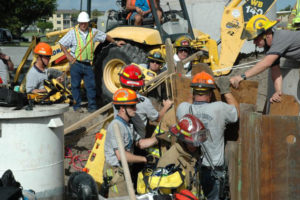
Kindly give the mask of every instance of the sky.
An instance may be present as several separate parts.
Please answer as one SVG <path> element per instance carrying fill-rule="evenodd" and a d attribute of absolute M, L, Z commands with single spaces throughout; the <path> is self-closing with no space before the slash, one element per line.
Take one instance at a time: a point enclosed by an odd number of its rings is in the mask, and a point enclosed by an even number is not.
<path fill-rule="evenodd" d="M 92 0 L 92 10 L 95 9 L 102 11 L 104 11 L 110 9 L 118 9 L 118 7 L 116 4 L 116 0 Z M 58 8 L 59 9 L 80 9 L 80 0 L 57 0 Z M 289 5 L 295 6 L 294 5 L 296 2 L 296 0 L 277 0 L 277 10 L 283 9 Z M 84 10 L 86 10 L 87 0 L 82 0 L 83 11 Z"/>

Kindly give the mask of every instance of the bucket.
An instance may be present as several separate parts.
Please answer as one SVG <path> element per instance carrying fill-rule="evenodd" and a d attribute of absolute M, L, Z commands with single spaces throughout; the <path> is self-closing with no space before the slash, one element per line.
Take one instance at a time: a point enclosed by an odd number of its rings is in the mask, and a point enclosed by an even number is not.
<path fill-rule="evenodd" d="M 20 110 L 14 110 L 11 108 L 0 107 L 0 174 L 3 174 L 7 169 L 11 169 L 17 181 L 19 181 L 24 189 L 32 189 L 35 193 L 36 199 L 63 199 L 64 193 L 64 134 L 63 113 L 68 110 L 68 104 L 55 104 L 50 106 L 35 106 L 32 111 Z"/>

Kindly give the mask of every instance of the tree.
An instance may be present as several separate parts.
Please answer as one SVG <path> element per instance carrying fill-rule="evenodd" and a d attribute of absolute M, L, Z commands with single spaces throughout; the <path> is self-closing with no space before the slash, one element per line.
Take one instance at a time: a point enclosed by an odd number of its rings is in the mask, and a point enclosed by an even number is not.
<path fill-rule="evenodd" d="M 46 29 L 53 29 L 53 23 L 52 22 L 40 21 L 37 23 L 37 27 L 41 29 L 42 33 L 44 33 Z"/>
<path fill-rule="evenodd" d="M 103 14 L 103 12 L 101 11 L 97 11 L 99 10 L 96 9 L 92 10 L 92 17 L 96 17 L 104 15 Z"/>
<path fill-rule="evenodd" d="M 279 10 L 282 11 L 291 11 L 292 10 L 292 6 L 290 5 L 289 5 L 283 9 Z"/>
<path fill-rule="evenodd" d="M 30 25 L 42 18 L 46 18 L 51 16 L 56 9 L 57 5 L 56 4 L 56 0 L 8 0 L 4 1 L 1 1 L 0 12 L 0 27 L 7 28 L 11 30 L 13 34 L 20 36 L 23 32 L 25 32 Z M 20 27 L 24 27 L 23 31 Z"/>

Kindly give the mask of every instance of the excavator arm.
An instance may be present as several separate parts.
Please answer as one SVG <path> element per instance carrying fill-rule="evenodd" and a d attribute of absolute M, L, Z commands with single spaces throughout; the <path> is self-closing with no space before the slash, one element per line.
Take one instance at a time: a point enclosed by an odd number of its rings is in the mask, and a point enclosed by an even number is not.
<path fill-rule="evenodd" d="M 212 70 L 216 76 L 226 75 L 230 72 L 235 61 L 245 41 L 240 38 L 244 27 L 244 24 L 248 22 L 251 17 L 258 14 L 266 14 L 270 10 L 277 0 L 249 0 L 245 2 L 245 3 L 241 5 L 241 0 L 232 0 L 225 8 L 223 14 L 221 25 L 221 48 L 219 65 L 212 66 Z"/>

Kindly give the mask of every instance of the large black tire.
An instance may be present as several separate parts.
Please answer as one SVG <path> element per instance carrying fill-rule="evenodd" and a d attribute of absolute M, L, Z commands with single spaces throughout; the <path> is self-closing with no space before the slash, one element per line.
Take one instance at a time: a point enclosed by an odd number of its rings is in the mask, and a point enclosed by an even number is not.
<path fill-rule="evenodd" d="M 97 97 L 97 101 L 100 106 L 104 105 L 111 102 L 113 93 L 116 89 L 120 87 L 119 78 L 118 74 L 121 70 L 123 66 L 132 63 L 138 63 L 136 64 L 146 63 L 147 59 L 146 58 L 146 54 L 143 48 L 129 43 L 124 44 L 121 48 L 111 44 L 101 49 L 98 53 L 96 51 L 95 68 L 96 81 Z"/>

